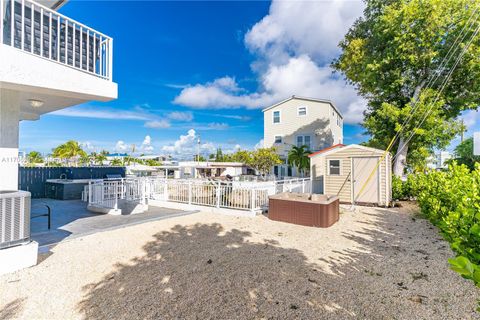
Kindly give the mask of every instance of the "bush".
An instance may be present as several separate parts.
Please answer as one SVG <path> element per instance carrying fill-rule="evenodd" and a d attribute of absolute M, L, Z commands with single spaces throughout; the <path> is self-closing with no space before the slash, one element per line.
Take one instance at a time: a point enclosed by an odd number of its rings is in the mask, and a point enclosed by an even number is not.
<path fill-rule="evenodd" d="M 415 197 L 416 182 L 417 176 L 415 175 L 408 175 L 406 181 L 401 180 L 399 177 L 395 176 L 392 177 L 392 196 L 394 200 L 409 200 Z"/>
<path fill-rule="evenodd" d="M 452 249 L 459 255 L 455 258 L 449 260 L 452 269 L 458 272 L 465 278 L 473 280 L 480 288 L 480 166 L 476 165 L 475 170 L 471 171 L 466 166 L 453 163 L 449 166 L 449 170 L 440 172 L 431 172 L 417 176 L 415 190 L 418 202 L 422 212 L 432 223 L 439 227 L 446 240 L 450 242 Z"/>

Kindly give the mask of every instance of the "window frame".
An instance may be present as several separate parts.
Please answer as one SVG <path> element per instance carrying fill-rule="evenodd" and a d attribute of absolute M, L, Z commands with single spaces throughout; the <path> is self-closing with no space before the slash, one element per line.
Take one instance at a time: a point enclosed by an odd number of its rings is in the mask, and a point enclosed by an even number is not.
<path fill-rule="evenodd" d="M 296 138 L 296 146 L 299 147 L 304 146 L 302 145 L 307 145 L 309 151 L 310 149 L 311 151 L 312 143 L 312 136 L 307 134 L 303 134 L 305 135 L 297 135 Z M 309 143 L 308 145 L 306 144 L 305 137 L 309 137 Z M 298 142 L 298 138 L 300 138 L 301 136 L 302 142 L 300 145 Z"/>
<path fill-rule="evenodd" d="M 340 176 L 341 174 L 341 159 L 328 159 L 328 175 L 335 176 Z M 333 161 L 338 161 L 338 174 L 336 173 L 332 173 L 331 171 L 332 167 L 331 162 Z"/>
<path fill-rule="evenodd" d="M 307 110 L 307 106 L 299 106 L 297 109 L 297 116 L 307 116 L 308 111 Z M 305 113 L 304 114 L 300 114 L 300 109 L 304 109 L 305 111 Z"/>
<path fill-rule="evenodd" d="M 273 124 L 277 124 L 281 123 L 281 112 L 280 110 L 276 110 L 272 112 L 272 122 Z M 278 122 L 275 121 L 276 118 L 275 113 L 277 113 L 278 111 Z"/>

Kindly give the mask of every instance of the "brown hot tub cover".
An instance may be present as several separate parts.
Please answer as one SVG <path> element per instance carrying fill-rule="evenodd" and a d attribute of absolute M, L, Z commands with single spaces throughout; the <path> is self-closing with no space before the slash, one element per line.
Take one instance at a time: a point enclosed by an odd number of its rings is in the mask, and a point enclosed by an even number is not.
<path fill-rule="evenodd" d="M 301 225 L 308 226 L 323 227 L 321 228 L 329 227 L 339 220 L 339 200 L 337 196 L 332 196 L 316 194 L 286 193 L 280 193 L 269 197 L 269 206 L 268 215 L 269 219 L 279 221 Z"/>

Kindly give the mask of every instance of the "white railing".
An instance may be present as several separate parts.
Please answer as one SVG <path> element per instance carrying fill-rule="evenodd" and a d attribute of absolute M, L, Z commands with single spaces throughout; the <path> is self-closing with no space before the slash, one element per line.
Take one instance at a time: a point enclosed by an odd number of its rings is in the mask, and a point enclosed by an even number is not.
<path fill-rule="evenodd" d="M 268 196 L 283 192 L 311 193 L 311 183 L 310 179 L 293 179 L 282 181 L 256 182 L 247 181 L 233 182 L 186 180 L 149 179 L 147 183 L 149 192 L 148 196 L 152 199 L 213 207 L 255 211 L 263 209 L 268 206 Z"/>
<path fill-rule="evenodd" d="M 144 203 L 147 198 L 147 185 L 145 179 L 120 179 L 122 180 L 111 181 L 105 180 L 95 181 L 91 181 L 88 186 L 87 197 L 88 195 L 88 204 L 106 208 L 119 209 L 119 200 L 133 201 L 141 203 Z"/>
<path fill-rule="evenodd" d="M 118 202 L 122 200 L 146 203 L 147 199 L 158 200 L 204 206 L 242 210 L 256 211 L 265 209 L 268 205 L 268 196 L 283 192 L 311 193 L 311 179 L 291 179 L 282 181 L 252 182 L 248 181 L 236 182 L 228 182 L 201 180 L 176 180 L 160 178 L 151 178 L 145 177 L 141 178 L 124 179 L 116 181 L 93 181 L 89 183 L 87 192 L 89 205 L 95 205 L 108 208 L 118 209 Z"/>
<path fill-rule="evenodd" d="M 61 63 L 104 79 L 112 80 L 113 39 L 95 30 L 31 0 L 0 0 L 0 44 L 5 44 L 55 62 Z"/>

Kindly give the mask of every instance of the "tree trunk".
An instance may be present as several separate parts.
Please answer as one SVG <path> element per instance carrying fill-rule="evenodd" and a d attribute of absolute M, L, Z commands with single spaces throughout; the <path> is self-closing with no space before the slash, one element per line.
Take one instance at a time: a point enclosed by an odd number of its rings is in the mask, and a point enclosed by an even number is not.
<path fill-rule="evenodd" d="M 408 152 L 408 143 L 406 143 L 403 137 L 400 137 L 400 139 L 397 154 L 396 152 L 395 160 L 393 168 L 393 172 L 395 176 L 399 177 L 403 176 L 406 163 L 406 160 Z"/>

